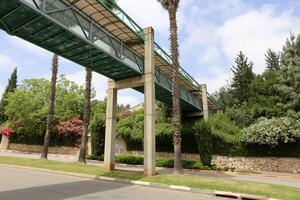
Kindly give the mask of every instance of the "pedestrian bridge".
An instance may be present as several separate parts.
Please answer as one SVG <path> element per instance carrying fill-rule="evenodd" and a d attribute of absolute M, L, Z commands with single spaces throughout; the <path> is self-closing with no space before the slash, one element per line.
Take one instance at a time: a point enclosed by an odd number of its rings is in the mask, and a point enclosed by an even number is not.
<path fill-rule="evenodd" d="M 109 0 L 0 0 L 0 28 L 6 31 L 9 35 L 14 35 L 52 52 L 103 75 L 109 78 L 107 97 L 104 166 L 107 171 L 113 170 L 115 163 L 114 159 L 116 130 L 116 115 L 117 89 L 132 88 L 143 93 L 145 98 L 144 111 L 144 169 L 145 175 L 155 175 L 155 99 L 156 99 L 172 107 L 172 64 L 170 56 L 154 41 L 154 30 L 150 27 L 143 29 L 139 26 L 117 5 Z M 180 68 L 180 95 L 182 114 L 189 116 L 197 116 L 202 115 L 206 120 L 209 111 L 212 112 L 218 109 L 216 101 L 206 92 L 206 86 L 200 84 L 182 68 Z"/>
<path fill-rule="evenodd" d="M 4 30 L 8 33 L 24 39 L 74 62 L 82 66 L 91 68 L 92 70 L 112 79 L 116 81 L 142 75 L 144 72 L 144 42 L 145 38 L 143 30 L 120 8 L 116 4 L 101 0 L 0 0 L 0 28 Z M 156 82 L 155 87 L 156 99 L 170 106 L 172 105 L 171 84 L 171 80 L 172 64 L 170 56 L 158 45 L 154 42 L 155 54 L 155 74 Z M 187 113 L 202 111 L 201 85 L 182 68 L 180 68 L 180 89 L 182 112 Z M 216 110 L 217 106 L 215 101 L 208 93 L 208 102 L 210 111 Z M 134 89 L 143 93 L 143 87 L 135 87 Z"/>

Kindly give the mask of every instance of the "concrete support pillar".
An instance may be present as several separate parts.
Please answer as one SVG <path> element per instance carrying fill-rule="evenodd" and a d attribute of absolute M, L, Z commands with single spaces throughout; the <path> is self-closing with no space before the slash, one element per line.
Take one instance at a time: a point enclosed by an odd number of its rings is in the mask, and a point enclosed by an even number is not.
<path fill-rule="evenodd" d="M 0 147 L 0 150 L 8 150 L 9 148 L 9 136 L 2 135 Z"/>
<path fill-rule="evenodd" d="M 117 89 L 116 89 L 110 86 L 115 82 L 113 80 L 109 80 L 108 86 L 107 97 L 106 119 L 105 140 L 104 164 L 104 168 L 106 171 L 110 171 L 114 170 L 115 166 L 115 148 L 116 128 L 116 117 L 117 97 Z"/>
<path fill-rule="evenodd" d="M 87 155 L 92 155 L 92 148 L 91 137 L 91 133 L 89 133 L 88 136 L 87 149 Z"/>
<path fill-rule="evenodd" d="M 209 115 L 208 108 L 207 92 L 207 89 L 206 84 L 202 84 L 201 86 L 202 92 L 202 96 L 203 112 L 203 116 L 204 120 L 207 120 Z"/>
<path fill-rule="evenodd" d="M 145 80 L 144 85 L 144 97 L 145 101 L 144 106 L 144 175 L 149 176 L 155 175 L 155 114 L 155 77 L 154 54 L 154 32 L 152 28 L 153 27 L 149 27 L 144 29 L 145 38 L 145 42 L 144 71 Z"/>

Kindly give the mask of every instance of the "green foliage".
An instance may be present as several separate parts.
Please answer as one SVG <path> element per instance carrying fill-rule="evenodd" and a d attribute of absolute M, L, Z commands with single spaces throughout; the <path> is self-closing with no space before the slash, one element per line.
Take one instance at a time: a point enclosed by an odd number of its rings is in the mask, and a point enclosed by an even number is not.
<path fill-rule="evenodd" d="M 225 113 L 241 127 L 247 127 L 256 122 L 261 117 L 271 118 L 274 117 L 286 116 L 289 111 L 298 112 L 300 111 L 300 43 L 300 36 L 296 37 L 291 35 L 279 56 L 279 54 L 270 49 L 266 52 L 266 69 L 262 74 L 254 76 L 251 75 L 252 63 L 247 60 L 246 56 L 241 53 L 238 56 L 236 60 L 236 65 L 233 69 L 234 74 L 233 81 L 229 88 L 224 87 L 220 89 L 217 95 L 220 104 Z M 247 99 L 238 95 L 244 96 L 244 94 L 248 94 Z M 249 78 L 246 80 L 247 73 Z M 239 100 L 244 99 L 244 101 Z"/>
<path fill-rule="evenodd" d="M 250 96 L 250 85 L 255 75 L 254 74 L 252 70 L 253 68 L 253 64 L 250 60 L 249 62 L 248 59 L 242 52 L 240 52 L 237 57 L 235 61 L 236 65 L 232 67 L 233 77 L 231 88 L 232 88 L 232 93 L 234 100 L 238 103 L 236 104 L 241 104 L 248 101 L 248 100 Z"/>
<path fill-rule="evenodd" d="M 78 86 L 75 82 L 69 81 L 63 74 L 58 81 L 56 88 L 57 86 L 55 105 L 54 117 L 56 121 L 64 121 L 73 117 L 82 117 L 84 101 L 84 86 Z M 95 92 L 93 90 L 92 95 L 92 99 L 95 95 Z"/>
<path fill-rule="evenodd" d="M 292 143 L 299 139 L 300 139 L 300 119 L 296 120 L 291 118 L 285 117 L 275 118 L 270 119 L 264 118 L 260 118 L 257 123 L 253 124 L 249 127 L 243 130 L 243 136 L 242 141 L 248 144 L 254 144 L 265 145 L 276 146 L 280 143 Z"/>
<path fill-rule="evenodd" d="M 87 158 L 89 160 L 93 160 L 104 161 L 104 155 L 99 156 L 97 155 L 91 154 L 93 155 L 88 155 Z"/>
<path fill-rule="evenodd" d="M 142 109 L 137 111 L 136 111 L 129 114 L 129 116 L 121 117 L 120 118 L 117 124 L 117 136 L 125 139 L 128 141 L 142 141 L 143 139 L 144 125 L 144 110 Z M 172 135 L 172 130 L 170 120 L 171 119 L 166 117 L 167 115 L 164 109 L 162 109 L 162 111 L 158 113 L 158 118 L 156 122 L 156 136 L 159 137 L 167 137 Z"/>
<path fill-rule="evenodd" d="M 116 155 L 115 159 L 117 163 L 129 164 L 134 165 L 143 165 L 144 161 L 144 160 L 143 156 L 138 156 L 122 154 L 120 155 Z M 192 169 L 207 170 L 211 169 L 209 167 L 205 166 L 199 161 L 194 161 L 182 160 L 183 168 L 188 169 Z M 162 158 L 156 160 L 156 167 L 174 168 L 174 159 Z M 102 161 L 103 160 L 103 156 L 96 156 L 92 155 L 94 156 L 89 156 L 88 159 L 94 160 L 98 160 Z"/>
<path fill-rule="evenodd" d="M 15 92 L 14 91 L 17 87 L 17 68 L 15 68 L 8 82 L 8 84 L 2 96 L 2 98 L 0 102 L 0 123 L 2 123 L 7 120 L 7 117 L 5 113 L 5 108 L 8 103 L 7 99 L 7 95 L 11 92 Z"/>
<path fill-rule="evenodd" d="M 16 131 L 16 135 L 18 135 L 18 141 L 24 141 L 31 142 L 35 144 L 42 144 L 42 138 L 46 128 L 46 122 L 48 110 L 50 87 L 50 82 L 45 79 L 29 79 L 24 81 L 14 92 L 7 95 L 7 104 L 5 113 L 11 122 L 11 126 Z M 84 91 L 82 87 L 68 80 L 63 76 L 61 76 L 58 82 L 55 113 L 54 118 L 55 125 L 60 121 L 65 121 L 72 117 L 80 117 L 82 114 L 84 96 Z"/>
<path fill-rule="evenodd" d="M 184 169 L 193 169 L 204 170 L 208 170 L 211 169 L 207 166 L 205 166 L 199 161 L 194 161 L 182 160 L 182 165 Z M 164 158 L 166 159 L 157 159 L 156 162 L 156 167 L 174 168 L 174 159 L 170 159 Z"/>
<path fill-rule="evenodd" d="M 103 101 L 92 102 L 92 113 L 90 125 L 91 134 L 92 148 L 92 155 L 95 156 L 101 156 L 104 154 L 105 126 L 105 117 L 106 103 L 107 102 Z"/>
<path fill-rule="evenodd" d="M 282 52 L 281 57 L 282 69 L 280 75 L 279 73 L 280 84 L 278 85 L 278 89 L 280 92 L 281 99 L 281 103 L 285 110 L 293 110 L 300 113 L 300 35 L 297 36 L 291 35 L 291 37 L 287 40 Z"/>
<path fill-rule="evenodd" d="M 266 66 L 267 70 L 279 70 L 280 68 L 280 55 L 271 49 L 268 49 L 266 54 L 265 55 Z"/>
<path fill-rule="evenodd" d="M 220 105 L 220 110 L 226 111 L 227 109 L 231 108 L 234 104 L 234 100 L 232 92 L 228 86 L 222 86 L 219 91 L 215 93 L 214 94 L 217 100 L 219 105 Z"/>
<path fill-rule="evenodd" d="M 239 127 L 232 121 L 230 119 L 227 115 L 221 112 L 218 113 L 212 116 L 208 119 L 208 122 L 211 128 L 212 133 L 214 137 L 214 139 L 218 138 L 222 140 L 227 143 L 231 143 L 238 142 L 240 139 L 241 131 Z"/>
<path fill-rule="evenodd" d="M 144 159 L 142 156 L 137 156 L 123 155 L 119 155 L 117 156 L 116 157 L 116 162 L 119 163 L 127 164 L 138 165 L 143 165 Z"/>
<path fill-rule="evenodd" d="M 143 109 L 137 111 L 132 113 L 131 115 L 127 117 L 121 118 L 120 119 L 117 124 L 117 136 L 124 138 L 125 138 L 128 140 L 142 140 L 143 136 L 144 126 L 144 113 Z"/>
<path fill-rule="evenodd" d="M 193 127 L 196 137 L 198 145 L 198 148 L 201 160 L 204 165 L 210 166 L 211 164 L 212 157 L 213 151 L 213 146 L 212 142 L 213 140 L 211 127 L 208 122 L 207 122 L 203 120 L 199 120 L 201 121 L 196 121 Z"/>

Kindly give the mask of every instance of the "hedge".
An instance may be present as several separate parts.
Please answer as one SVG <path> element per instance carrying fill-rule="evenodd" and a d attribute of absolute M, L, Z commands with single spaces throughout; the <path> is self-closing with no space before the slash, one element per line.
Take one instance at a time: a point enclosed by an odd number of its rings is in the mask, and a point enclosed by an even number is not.
<path fill-rule="evenodd" d="M 126 155 L 122 154 L 124 155 L 116 155 L 115 159 L 117 164 L 118 163 L 128 164 L 137 165 L 143 165 L 144 161 L 144 158 L 141 156 Z M 182 160 L 183 168 L 188 169 L 210 170 L 210 167 L 205 166 L 199 161 L 194 161 Z M 174 159 L 157 159 L 156 162 L 156 167 L 174 168 Z M 103 161 L 103 156 L 88 156 L 88 159 L 93 160 L 98 160 Z"/>

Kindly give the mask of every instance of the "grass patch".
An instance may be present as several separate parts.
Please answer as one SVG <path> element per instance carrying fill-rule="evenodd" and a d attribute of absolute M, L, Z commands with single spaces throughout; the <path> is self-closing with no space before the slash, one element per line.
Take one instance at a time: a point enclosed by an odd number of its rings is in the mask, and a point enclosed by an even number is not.
<path fill-rule="evenodd" d="M 271 184 L 265 184 L 245 181 L 241 181 L 231 180 L 220 178 L 201 177 L 189 175 L 160 174 L 160 175 L 154 177 L 144 178 L 145 181 L 170 184 L 187 186 L 195 188 L 207 189 L 234 192 L 264 196 L 289 200 L 299 200 L 300 194 L 300 189 L 286 186 L 275 185 Z"/>
<path fill-rule="evenodd" d="M 6 164 L 24 166 L 46 169 L 68 172 L 87 174 L 89 175 L 104 176 L 129 179 L 132 180 L 140 180 L 159 183 L 188 186 L 195 188 L 204 189 L 219 190 L 242 193 L 258 195 L 288 200 L 299 200 L 300 189 L 291 187 L 268 184 L 257 183 L 244 181 L 231 180 L 220 178 L 202 177 L 190 175 L 159 174 L 153 177 L 143 177 L 143 172 L 139 172 L 119 170 L 114 171 L 108 173 L 103 171 L 100 167 L 89 165 L 80 164 L 74 163 L 66 163 L 55 161 L 32 159 L 0 156 L 0 164 Z"/>
<path fill-rule="evenodd" d="M 110 177 L 123 178 L 132 180 L 136 180 L 141 178 L 143 177 L 143 173 L 141 172 L 129 171 L 120 170 L 116 170 L 112 172 L 106 172 L 101 168 L 97 166 L 81 164 L 79 163 L 67 163 L 56 161 L 46 160 L 34 159 L 20 158 L 12 157 L 0 156 L 0 164 L 5 164 L 23 166 L 40 168 L 60 171 L 85 174 L 99 176 L 106 176 Z"/>

